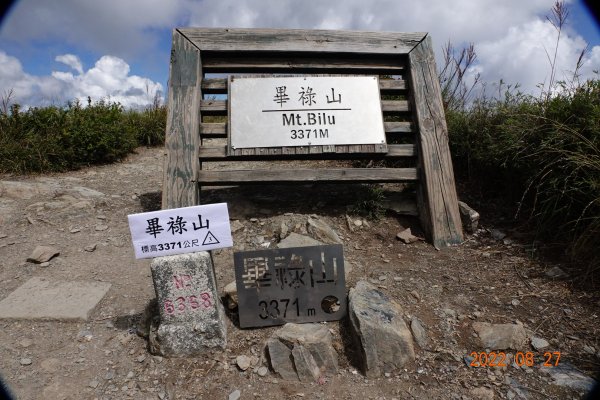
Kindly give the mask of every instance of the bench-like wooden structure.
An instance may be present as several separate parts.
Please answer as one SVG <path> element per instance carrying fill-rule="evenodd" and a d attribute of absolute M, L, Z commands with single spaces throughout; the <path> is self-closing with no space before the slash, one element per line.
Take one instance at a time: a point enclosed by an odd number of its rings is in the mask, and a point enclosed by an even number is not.
<path fill-rule="evenodd" d="M 381 182 L 417 182 L 417 206 L 422 226 L 431 242 L 438 248 L 461 242 L 463 238 L 441 94 L 430 37 L 425 33 L 399 33 L 305 30 L 180 28 L 173 31 L 168 98 L 168 111 L 162 207 L 166 209 L 200 204 L 200 186 L 257 183 L 330 182 L 376 183 Z M 227 138 L 227 124 L 206 122 L 206 116 L 228 115 L 228 101 L 218 99 L 227 93 L 227 74 L 287 74 L 376 75 L 392 79 L 379 79 L 388 151 L 383 153 L 373 145 L 291 147 L 229 150 L 226 145 L 207 145 L 212 139 Z M 360 159 L 406 159 L 411 167 L 395 168 L 346 168 L 243 170 L 214 171 L 202 169 L 202 163 L 209 161 L 253 161 L 303 159 Z"/>

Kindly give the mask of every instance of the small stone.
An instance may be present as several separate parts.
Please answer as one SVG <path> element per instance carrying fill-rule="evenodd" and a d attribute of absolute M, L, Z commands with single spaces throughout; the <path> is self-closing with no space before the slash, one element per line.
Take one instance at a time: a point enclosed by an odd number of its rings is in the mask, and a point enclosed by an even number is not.
<path fill-rule="evenodd" d="M 588 354 L 592 354 L 592 356 L 596 352 L 594 347 L 587 345 L 586 344 L 583 348 L 583 351 Z"/>
<path fill-rule="evenodd" d="M 230 223 L 230 228 L 232 233 L 235 233 L 243 229 L 244 229 L 244 225 L 238 220 L 235 220 Z"/>
<path fill-rule="evenodd" d="M 467 232 L 472 233 L 477 232 L 478 224 L 480 217 L 479 213 L 474 210 L 465 203 L 459 200 L 458 204 L 462 223 L 465 228 Z"/>
<path fill-rule="evenodd" d="M 147 357 L 143 354 L 139 356 L 138 356 L 136 360 L 138 361 L 136 362 L 142 363 L 146 358 Z"/>
<path fill-rule="evenodd" d="M 88 330 L 81 330 L 77 335 L 77 341 L 81 342 L 86 341 L 88 342 L 92 340 L 93 336 L 91 332 Z"/>
<path fill-rule="evenodd" d="M 413 336 L 418 345 L 422 349 L 427 349 L 429 340 L 425 329 L 422 323 L 418 318 L 413 316 L 410 325 Z"/>
<path fill-rule="evenodd" d="M 564 278 L 568 276 L 569 275 L 562 270 L 562 269 L 557 266 L 555 266 L 546 271 L 545 274 L 548 277 L 556 279 L 560 278 Z"/>
<path fill-rule="evenodd" d="M 244 355 L 241 355 L 236 357 L 236 363 L 239 368 L 243 371 L 246 371 L 251 365 L 251 360 L 248 356 Z"/>
<path fill-rule="evenodd" d="M 79 228 L 74 228 L 70 230 L 70 234 L 71 232 L 72 234 L 80 232 L 82 230 Z"/>
<path fill-rule="evenodd" d="M 250 218 L 250 221 L 255 223 L 256 221 L 257 223 L 258 219 L 253 217 L 254 218 Z"/>
<path fill-rule="evenodd" d="M 227 299 L 227 305 L 230 310 L 237 308 L 238 304 L 238 297 L 236 283 L 237 282 L 233 281 L 226 285 L 223 290 Z"/>
<path fill-rule="evenodd" d="M 478 387 L 470 390 L 470 392 L 474 399 L 481 400 L 493 400 L 495 395 L 493 390 L 488 388 L 482 387 Z"/>
<path fill-rule="evenodd" d="M 388 278 L 387 277 L 386 275 L 382 275 L 378 277 L 378 280 L 380 281 L 384 281 Z"/>
<path fill-rule="evenodd" d="M 91 244 L 93 245 L 88 245 L 84 247 L 84 250 L 87 252 L 92 252 L 96 250 L 97 246 L 97 244 Z"/>
<path fill-rule="evenodd" d="M 54 257 L 59 255 L 61 253 L 56 249 L 49 246 L 37 246 L 30 255 L 27 260 L 28 261 L 36 263 L 42 263 L 48 261 Z"/>
<path fill-rule="evenodd" d="M 419 303 L 421 299 L 421 297 L 417 290 L 412 290 L 410 293 Z"/>
<path fill-rule="evenodd" d="M 363 225 L 362 220 L 358 219 L 356 220 L 353 221 L 353 222 L 356 227 L 361 227 Z"/>
<path fill-rule="evenodd" d="M 32 360 L 29 358 L 21 358 L 20 360 L 20 364 L 24 366 L 27 366 L 32 364 Z"/>
<path fill-rule="evenodd" d="M 20 346 L 24 348 L 26 348 L 30 347 L 33 343 L 33 341 L 32 340 L 28 338 L 23 338 L 19 343 Z"/>
<path fill-rule="evenodd" d="M 266 376 L 268 372 L 268 368 L 264 366 L 262 366 L 258 368 L 257 373 L 260 377 L 262 377 Z"/>
<path fill-rule="evenodd" d="M 96 231 L 104 231 L 108 229 L 108 226 L 107 225 L 99 224 L 100 225 L 96 225 L 95 228 Z"/>
<path fill-rule="evenodd" d="M 50 263 L 48 262 L 44 262 L 40 264 L 40 267 L 45 267 L 43 268 L 50 266 Z"/>
<path fill-rule="evenodd" d="M 490 232 L 493 239 L 500 241 L 506 237 L 506 234 L 503 232 L 497 229 L 492 229 Z"/>
<path fill-rule="evenodd" d="M 532 337 L 530 341 L 532 346 L 535 350 L 541 350 L 549 346 L 549 342 L 542 338 L 536 337 Z"/>
<path fill-rule="evenodd" d="M 409 244 L 415 242 L 419 240 L 416 236 L 413 235 L 410 228 L 408 228 L 398 233 L 396 237 L 400 240 L 406 244 Z"/>
<path fill-rule="evenodd" d="M 94 379 L 95 380 L 90 381 L 88 385 L 89 387 L 94 389 L 98 387 L 99 383 L 99 381 L 98 381 Z"/>
<path fill-rule="evenodd" d="M 513 299 L 511 302 L 512 305 L 514 306 L 518 306 L 520 303 L 521 302 L 517 299 Z"/>
<path fill-rule="evenodd" d="M 134 378 L 135 374 L 133 371 L 129 371 L 126 377 L 127 379 L 131 379 Z"/>
<path fill-rule="evenodd" d="M 493 324 L 482 322 L 473 322 L 473 327 L 479 337 L 484 348 L 488 348 L 494 350 L 501 350 L 512 349 L 517 350 L 521 349 L 527 339 L 527 334 L 522 324 Z"/>
<path fill-rule="evenodd" d="M 228 395 L 228 400 L 239 400 L 241 396 L 241 394 L 240 390 L 237 390 L 237 389 Z"/>
<path fill-rule="evenodd" d="M 110 380 L 114 379 L 115 375 L 115 371 L 111 369 L 112 370 L 107 371 L 104 378 L 106 379 L 104 380 Z"/>
<path fill-rule="evenodd" d="M 313 237 L 318 240 L 328 244 L 341 244 L 342 241 L 334 230 L 328 224 L 323 221 L 319 219 L 314 219 L 309 217 L 307 221 L 307 230 L 311 235 Z"/>

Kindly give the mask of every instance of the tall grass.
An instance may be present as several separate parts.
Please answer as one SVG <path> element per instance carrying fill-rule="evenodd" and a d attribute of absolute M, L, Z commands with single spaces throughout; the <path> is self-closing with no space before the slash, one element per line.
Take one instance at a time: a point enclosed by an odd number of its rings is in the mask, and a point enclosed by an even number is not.
<path fill-rule="evenodd" d="M 498 86 L 498 96 L 489 97 L 482 94 L 472 99 L 473 85 L 477 85 L 477 78 L 469 84 L 466 79 L 468 69 L 477 58 L 473 46 L 456 53 L 449 44 L 446 48 L 446 59 L 440 75 L 448 125 L 450 145 L 456 174 L 464 181 L 468 181 L 489 199 L 497 200 L 513 209 L 516 218 L 525 218 L 540 240 L 563 247 L 574 263 L 583 263 L 589 272 L 600 272 L 600 205 L 600 79 L 579 82 L 578 71 L 586 50 L 582 51 L 575 63 L 575 71 L 569 82 L 556 82 L 556 60 L 561 31 L 569 13 L 562 2 L 556 2 L 548 19 L 558 31 L 557 47 L 548 56 L 551 73 L 548 83 L 540 85 L 541 93 L 537 96 L 524 94 L 502 82 Z"/>
<path fill-rule="evenodd" d="M 166 118 L 166 108 L 157 103 L 148 109 L 140 111 L 125 111 L 121 105 L 102 101 L 94 102 L 89 101 L 86 107 L 77 102 L 70 103 L 64 107 L 31 108 L 24 111 L 16 104 L 10 104 L 10 94 L 2 100 L 0 112 L 0 172 L 9 173 L 26 173 L 70 170 L 93 164 L 110 163 L 121 159 L 134 150 L 138 145 L 158 145 L 163 143 Z"/>

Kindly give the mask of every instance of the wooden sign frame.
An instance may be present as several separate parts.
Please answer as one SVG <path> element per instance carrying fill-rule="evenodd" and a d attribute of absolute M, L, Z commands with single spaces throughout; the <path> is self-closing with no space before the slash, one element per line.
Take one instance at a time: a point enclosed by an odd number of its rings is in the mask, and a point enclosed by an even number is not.
<path fill-rule="evenodd" d="M 162 206 L 166 209 L 200 204 L 200 186 L 258 183 L 335 182 L 369 183 L 386 182 L 417 182 L 417 207 L 422 226 L 433 245 L 439 247 L 462 242 L 463 237 L 441 94 L 430 36 L 426 33 L 367 32 L 347 31 L 255 29 L 178 28 L 173 31 L 173 44 L 171 54 Z M 228 114 L 228 101 L 207 97 L 212 95 L 227 94 L 227 79 L 211 74 L 303 74 L 376 75 L 393 78 L 379 80 L 383 115 L 390 117 L 384 123 L 388 147 L 386 153 L 377 153 L 373 145 L 339 146 L 328 150 L 325 146 L 286 148 L 242 149 L 234 155 L 227 154 L 227 145 L 217 146 L 210 145 L 211 139 L 228 137 L 226 124 L 205 121 L 207 116 Z M 377 168 L 295 169 L 291 172 L 279 169 L 214 171 L 201 169 L 204 162 L 286 160 L 301 160 L 314 159 L 409 159 L 413 166 L 401 168 Z M 407 144 L 405 137 L 413 138 Z"/>

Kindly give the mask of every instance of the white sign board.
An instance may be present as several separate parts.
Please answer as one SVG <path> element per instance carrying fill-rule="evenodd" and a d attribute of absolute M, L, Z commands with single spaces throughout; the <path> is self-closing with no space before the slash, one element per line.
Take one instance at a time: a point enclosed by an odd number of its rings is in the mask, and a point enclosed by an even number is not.
<path fill-rule="evenodd" d="M 230 77 L 229 82 L 230 119 L 229 124 L 231 149 L 264 147 L 376 144 L 386 143 L 378 82 L 378 77 L 372 76 L 348 77 L 308 77 L 268 77 L 260 78 Z"/>
<path fill-rule="evenodd" d="M 128 215 L 129 225 L 136 257 L 140 259 L 202 251 L 220 248 L 229 247 L 233 245 L 229 221 L 228 211 L 226 202 L 217 204 L 203 205 L 144 213 Z"/>

